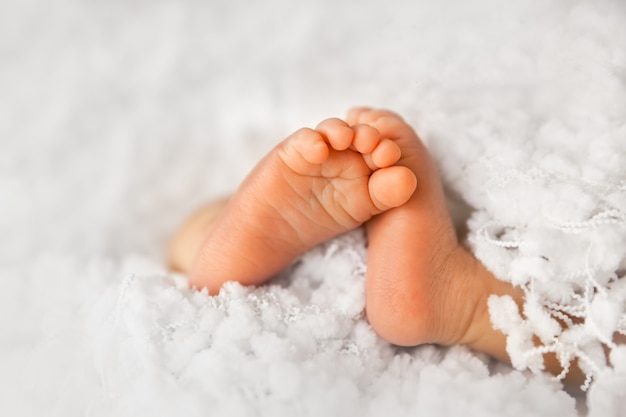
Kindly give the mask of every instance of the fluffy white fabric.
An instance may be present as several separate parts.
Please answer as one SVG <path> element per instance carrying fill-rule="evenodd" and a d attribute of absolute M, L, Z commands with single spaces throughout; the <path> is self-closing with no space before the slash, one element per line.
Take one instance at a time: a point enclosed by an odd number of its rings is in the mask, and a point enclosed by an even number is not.
<path fill-rule="evenodd" d="M 614 331 L 624 331 L 626 288 L 626 123 L 626 10 L 623 1 L 389 1 L 153 1 L 6 0 L 0 4 L 0 271 L 4 283 L 0 296 L 0 414 L 5 415 L 97 416 L 176 415 L 410 415 L 429 416 L 618 415 L 626 410 L 626 348 L 611 345 Z M 255 161 L 292 130 L 344 112 L 357 103 L 397 109 L 417 128 L 439 165 L 450 195 L 467 207 L 457 219 L 476 255 L 500 278 L 524 287 L 528 294 L 523 318 L 506 299 L 491 299 L 494 324 L 508 334 L 514 370 L 462 348 L 421 347 L 399 351 L 376 337 L 363 317 L 365 240 L 358 230 L 313 250 L 268 286 L 256 289 L 229 284 L 217 298 L 187 289 L 184 278 L 167 272 L 162 255 L 169 235 L 189 211 L 208 199 L 233 191 Z M 531 344 L 535 335 L 567 362 L 577 356 L 592 377 L 589 395 L 577 403 L 551 377 L 541 374 L 541 357 Z M 563 312 L 583 320 L 564 331 L 556 320 Z"/>

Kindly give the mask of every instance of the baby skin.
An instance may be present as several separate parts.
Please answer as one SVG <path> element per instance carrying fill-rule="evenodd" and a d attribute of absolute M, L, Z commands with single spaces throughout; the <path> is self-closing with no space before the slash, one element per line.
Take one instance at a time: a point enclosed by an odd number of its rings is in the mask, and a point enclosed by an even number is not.
<path fill-rule="evenodd" d="M 369 239 L 366 287 L 366 312 L 373 329 L 383 338 L 396 345 L 411 346 L 427 343 L 447 345 L 464 344 L 507 362 L 505 337 L 491 327 L 487 305 L 488 296 L 508 294 L 519 300 L 520 296 L 511 286 L 497 279 L 458 242 L 446 205 L 439 177 L 426 149 L 412 128 L 393 112 L 364 108 L 351 110 L 346 120 L 330 119 L 321 122 L 315 130 L 301 129 L 282 142 L 261 161 L 230 199 L 209 205 L 190 218 L 175 235 L 170 246 L 169 259 L 172 267 L 188 274 L 191 285 L 216 294 L 227 279 L 249 285 L 262 284 L 288 265 L 300 254 L 326 240 L 364 224 Z"/>
<path fill-rule="evenodd" d="M 359 226 L 376 215 L 407 202 L 416 188 L 416 177 L 408 167 L 393 166 L 401 158 L 402 150 L 398 144 L 382 135 L 374 127 L 364 124 L 350 126 L 340 119 L 329 119 L 320 123 L 315 130 L 304 128 L 291 135 L 266 156 L 249 175 L 212 224 L 206 224 L 206 219 L 198 225 L 188 226 L 198 240 L 190 246 L 196 246 L 194 260 L 190 263 L 179 261 L 176 245 L 188 238 L 183 236 L 175 240 L 172 259 L 173 266 L 189 273 L 190 283 L 199 288 L 205 288 L 214 295 L 227 280 L 234 280 L 246 285 L 255 285 L 263 283 L 290 264 L 295 258 L 319 243 Z"/>

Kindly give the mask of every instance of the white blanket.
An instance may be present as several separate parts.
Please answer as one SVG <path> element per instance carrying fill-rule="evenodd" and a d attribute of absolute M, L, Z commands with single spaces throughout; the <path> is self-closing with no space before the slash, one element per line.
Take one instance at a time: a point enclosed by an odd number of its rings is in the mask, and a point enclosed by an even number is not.
<path fill-rule="evenodd" d="M 621 0 L 573 1 L 331 1 L 250 0 L 170 1 L 4 0 L 0 5 L 0 278 L 0 415 L 39 416 L 297 416 L 514 416 L 619 415 L 626 410 L 626 350 L 610 344 L 614 332 L 626 327 L 624 304 L 626 293 L 626 5 Z M 168 272 L 162 256 L 169 236 L 182 219 L 202 202 L 233 191 L 257 159 L 292 131 L 361 104 L 388 107 L 408 118 L 430 148 L 451 197 L 463 208 L 454 214 L 461 234 L 478 257 L 499 277 L 527 289 L 526 315 L 522 318 L 502 299 L 491 300 L 494 324 L 509 334 L 509 348 L 516 370 L 461 347 L 396 349 L 375 336 L 364 317 L 365 241 L 359 229 L 311 251 L 268 285 L 257 289 L 228 284 L 216 298 L 187 289 L 184 277 Z M 575 398 L 542 371 L 531 337 L 535 336 L 565 359 L 577 357 L 592 377 L 588 395 Z M 582 316 L 582 323 L 564 330 L 549 316 L 557 311 Z"/>

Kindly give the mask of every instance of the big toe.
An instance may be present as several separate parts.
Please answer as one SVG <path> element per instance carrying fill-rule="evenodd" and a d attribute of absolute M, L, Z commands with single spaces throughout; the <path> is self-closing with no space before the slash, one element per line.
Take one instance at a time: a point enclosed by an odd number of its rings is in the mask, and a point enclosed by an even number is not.
<path fill-rule="evenodd" d="M 417 186 L 417 179 L 411 170 L 403 166 L 393 166 L 388 168 L 380 169 L 372 174 L 369 181 L 369 191 L 373 202 L 377 209 L 382 211 L 401 206 L 407 202 L 413 194 Z"/>

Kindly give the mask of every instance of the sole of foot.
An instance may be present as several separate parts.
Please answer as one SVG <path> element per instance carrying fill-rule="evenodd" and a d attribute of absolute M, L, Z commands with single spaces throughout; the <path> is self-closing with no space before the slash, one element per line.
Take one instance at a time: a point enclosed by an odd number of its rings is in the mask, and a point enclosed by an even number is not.
<path fill-rule="evenodd" d="M 225 281 L 236 281 L 246 285 L 259 285 L 290 264 L 296 257 L 319 243 L 359 226 L 382 212 L 400 206 L 409 200 L 416 187 L 416 178 L 411 170 L 395 163 L 403 158 L 403 148 L 392 138 L 388 138 L 366 123 L 350 125 L 341 119 L 326 119 L 314 129 L 303 128 L 292 134 L 261 160 L 218 214 L 210 219 L 210 223 L 201 221 L 203 215 L 197 215 L 198 221 L 190 222 L 195 228 L 206 227 L 202 232 L 181 231 L 178 235 L 193 234 L 197 241 L 193 256 L 178 268 L 189 274 L 191 284 L 198 288 L 207 288 L 211 294 L 217 293 Z M 177 242 L 185 242 L 184 236 Z"/>

